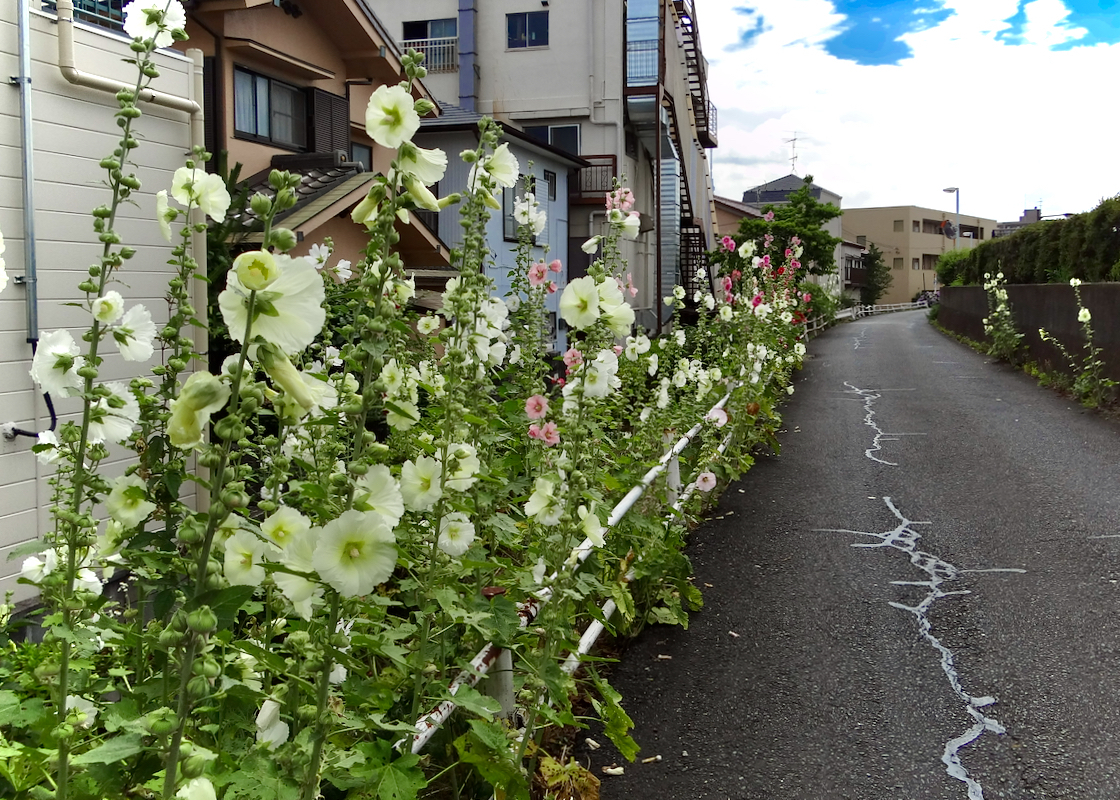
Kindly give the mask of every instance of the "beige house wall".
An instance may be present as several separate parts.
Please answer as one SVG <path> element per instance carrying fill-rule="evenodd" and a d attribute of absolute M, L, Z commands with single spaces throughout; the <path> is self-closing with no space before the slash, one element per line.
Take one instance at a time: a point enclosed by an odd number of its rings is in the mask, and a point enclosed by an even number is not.
<path fill-rule="evenodd" d="M 109 198 L 98 162 L 115 148 L 114 96 L 69 84 L 57 69 L 57 28 L 52 14 L 31 12 L 33 152 L 40 333 L 68 327 L 79 342 L 90 315 L 82 309 L 63 305 L 83 298 L 76 287 L 100 254 L 89 211 Z M 171 275 L 171 247 L 162 239 L 155 221 L 155 192 L 169 187 L 173 171 L 182 165 L 190 149 L 189 118 L 182 113 L 142 104 L 143 117 L 136 123 L 145 138 L 134 155 L 143 189 L 132 196 L 139 206 L 124 205 L 117 226 L 126 243 L 139 249 L 113 288 L 125 296 L 127 304 L 145 303 L 158 327 L 166 321 L 165 286 Z M 43 536 L 49 525 L 50 470 L 39 463 L 30 449 L 35 440 L 22 437 L 9 441 L 0 437 L 0 596 L 12 590 L 17 600 L 32 596 L 31 588 L 15 583 L 22 559 L 7 560 L 12 548 Z M 11 282 L 0 297 L 0 422 L 12 422 L 23 429 L 39 431 L 49 428 L 49 413 L 28 372 L 32 355 L 26 328 L 26 289 Z M 26 272 L 19 91 L 14 87 L 0 93 L 0 225 L 7 247 L 4 257 L 10 277 Z M 76 23 L 74 31 L 78 69 L 129 83 L 135 80 L 135 69 L 121 61 L 131 55 L 125 38 Z M 156 56 L 161 75 L 154 87 L 180 97 L 191 97 L 193 64 L 179 53 L 166 52 Z M 16 2 L 0 2 L 0 75 L 19 75 Z M 124 362 L 110 345 L 101 372 L 101 380 L 126 380 L 145 373 L 159 360 L 159 353 L 145 366 Z M 61 422 L 76 417 L 77 400 L 53 398 Z M 125 454 L 115 450 L 107 467 L 111 474 L 123 469 Z"/>
<path fill-rule="evenodd" d="M 912 206 L 881 207 L 845 209 L 842 219 L 844 240 L 857 241 L 859 236 L 865 236 L 868 244 L 874 244 L 882 251 L 885 262 L 892 267 L 893 283 L 880 302 L 885 303 L 909 302 L 920 291 L 938 289 L 935 270 L 921 268 L 927 261 L 926 256 L 938 257 L 945 252 L 954 249 L 954 241 L 941 234 L 925 232 L 924 228 L 927 221 L 956 223 L 957 216 L 955 210 L 948 211 Z M 971 226 L 983 230 L 983 239 L 959 237 L 955 240 L 955 247 L 969 249 L 989 239 L 997 223 L 993 219 L 960 214 L 960 223 L 963 228 Z M 918 260 L 919 269 L 914 267 L 914 259 Z M 902 230 L 895 230 L 900 221 Z M 916 222 L 919 230 L 913 230 Z"/>

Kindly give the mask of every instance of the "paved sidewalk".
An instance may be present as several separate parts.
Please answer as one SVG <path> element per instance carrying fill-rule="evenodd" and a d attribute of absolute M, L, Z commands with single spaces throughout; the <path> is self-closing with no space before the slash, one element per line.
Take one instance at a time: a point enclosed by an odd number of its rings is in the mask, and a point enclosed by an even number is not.
<path fill-rule="evenodd" d="M 975 800 L 979 798 L 1118 798 L 1120 786 L 1120 428 L 934 331 L 920 311 L 867 318 L 831 329 L 815 341 L 784 412 L 783 455 L 761 458 L 743 480 L 727 490 L 712 518 L 693 532 L 689 552 L 707 604 L 688 629 L 650 627 L 627 651 L 613 678 L 633 719 L 642 757 L 661 755 L 661 762 L 627 764 L 609 747 L 584 755 L 598 769 L 613 762 L 625 765 L 625 776 L 601 776 L 603 800 L 662 798 L 780 800 Z"/>

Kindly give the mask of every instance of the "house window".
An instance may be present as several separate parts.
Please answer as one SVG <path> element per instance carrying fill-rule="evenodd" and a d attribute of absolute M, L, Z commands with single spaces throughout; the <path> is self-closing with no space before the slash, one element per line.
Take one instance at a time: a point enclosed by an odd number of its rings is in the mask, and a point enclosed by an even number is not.
<path fill-rule="evenodd" d="M 856 238 L 856 243 L 862 246 L 866 246 L 867 242 L 867 238 L 866 235 L 858 235 Z"/>
<path fill-rule="evenodd" d="M 580 125 L 551 125 L 525 126 L 524 130 L 526 134 L 560 149 L 573 155 L 579 155 L 580 149 Z"/>
<path fill-rule="evenodd" d="M 912 220 L 912 233 L 921 233 L 921 223 L 917 220 Z"/>
<path fill-rule="evenodd" d="M 402 39 L 406 41 L 457 37 L 457 20 L 453 18 L 417 21 L 405 21 L 402 26 Z"/>
<path fill-rule="evenodd" d="M 528 12 L 507 14 L 507 47 L 511 49 L 540 47 L 545 47 L 549 45 L 548 16 L 548 11 Z"/>
<path fill-rule="evenodd" d="M 547 185 L 547 196 L 549 201 L 555 201 L 557 198 L 557 177 L 556 173 L 546 170 L 544 172 L 544 180 Z"/>
<path fill-rule="evenodd" d="M 912 258 L 912 270 L 920 270 L 921 266 L 921 262 L 919 258 Z"/>
<path fill-rule="evenodd" d="M 903 258 L 894 258 L 893 261 L 892 268 L 900 271 L 903 267 L 903 262 L 904 262 Z"/>
<path fill-rule="evenodd" d="M 904 220 L 894 220 L 893 225 L 893 232 L 903 232 L 904 228 Z"/>
<path fill-rule="evenodd" d="M 306 97 L 303 89 L 236 67 L 234 84 L 235 132 L 240 138 L 248 138 L 296 149 L 306 148 L 307 143 L 307 124 Z"/>
<path fill-rule="evenodd" d="M 362 164 L 366 171 L 372 171 L 372 148 L 368 145 L 357 143 L 351 143 L 351 161 Z"/>

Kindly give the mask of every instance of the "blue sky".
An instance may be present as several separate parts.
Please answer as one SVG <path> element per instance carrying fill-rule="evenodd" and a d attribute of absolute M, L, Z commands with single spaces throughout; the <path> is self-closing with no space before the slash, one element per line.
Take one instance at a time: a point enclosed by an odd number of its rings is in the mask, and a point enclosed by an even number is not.
<path fill-rule="evenodd" d="M 1044 214 L 1085 211 L 1104 197 L 1120 193 L 1120 156 L 1115 151 L 1115 119 L 1120 119 L 1120 104 L 1110 87 L 1120 63 L 1120 0 L 731 0 L 695 0 L 702 45 L 710 63 L 709 86 L 719 112 L 719 146 L 713 157 L 716 193 L 737 198 L 749 187 L 791 172 L 792 139 L 797 136 L 797 174 L 811 173 L 820 184 L 844 196 L 844 206 L 919 205 L 946 209 L 953 200 L 941 188 L 960 185 L 962 214 L 1015 220 L 1024 208 L 1041 205 Z"/>

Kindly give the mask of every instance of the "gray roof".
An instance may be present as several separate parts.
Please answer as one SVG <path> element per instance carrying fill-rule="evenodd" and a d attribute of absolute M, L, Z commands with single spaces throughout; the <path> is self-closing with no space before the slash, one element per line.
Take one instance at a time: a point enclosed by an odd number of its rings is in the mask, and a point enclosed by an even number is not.
<path fill-rule="evenodd" d="M 773 203 L 779 203 L 784 202 L 789 194 L 798 190 L 804 185 L 804 178 L 795 174 L 788 175 L 746 190 L 743 194 L 742 202 L 757 206 Z M 816 199 L 820 199 L 822 190 L 834 194 L 828 190 L 816 184 L 810 184 L 811 195 Z"/>
<path fill-rule="evenodd" d="M 268 178 L 273 169 L 286 170 L 300 176 L 300 184 L 296 189 L 297 202 L 292 208 L 286 210 L 277 216 L 277 222 L 294 214 L 302 208 L 354 176 L 365 171 L 362 164 L 343 160 L 341 151 L 332 153 L 280 154 L 274 156 L 269 168 L 258 172 L 241 183 L 248 188 L 249 197 L 259 192 L 273 199 L 276 193 L 269 183 Z M 242 223 L 251 229 L 258 220 L 257 215 L 247 205 Z"/>

